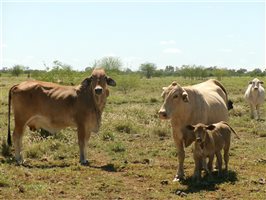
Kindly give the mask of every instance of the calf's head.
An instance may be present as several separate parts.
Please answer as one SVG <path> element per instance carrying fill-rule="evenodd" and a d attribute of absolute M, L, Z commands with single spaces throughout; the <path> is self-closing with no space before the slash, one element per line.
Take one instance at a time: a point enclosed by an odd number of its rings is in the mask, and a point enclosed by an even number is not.
<path fill-rule="evenodd" d="M 216 128 L 215 125 L 211 124 L 212 125 L 207 125 L 200 123 L 196 124 L 198 125 L 187 125 L 186 128 L 187 129 L 194 132 L 195 136 L 195 139 L 196 143 L 200 144 L 204 144 L 208 139 L 209 135 L 208 137 L 208 132 L 206 131 L 210 130 L 210 131 L 215 129 Z"/>
<path fill-rule="evenodd" d="M 174 82 L 172 84 L 167 87 L 163 87 L 163 91 L 161 95 L 163 97 L 164 101 L 159 111 L 159 117 L 162 119 L 169 119 L 171 118 L 173 113 L 178 112 L 178 110 L 182 109 L 185 103 L 189 102 L 188 94 L 187 93 L 178 83 Z"/>

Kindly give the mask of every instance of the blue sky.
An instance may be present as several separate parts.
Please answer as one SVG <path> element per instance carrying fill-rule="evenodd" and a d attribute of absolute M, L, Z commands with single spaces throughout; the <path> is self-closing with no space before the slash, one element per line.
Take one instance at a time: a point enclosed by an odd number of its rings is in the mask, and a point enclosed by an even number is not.
<path fill-rule="evenodd" d="M 222 67 L 238 69 L 243 68 L 250 70 L 257 68 L 265 69 L 265 1 L 236 2 L 232 3 L 223 1 L 217 2 L 204 1 L 177 2 L 137 2 L 133 0 L 129 3 L 115 2 L 59 2 L 36 2 L 2 1 L 1 24 L 1 67 L 11 67 L 16 64 L 21 64 L 34 69 L 44 69 L 44 63 L 50 67 L 54 59 L 72 65 L 74 69 L 82 70 L 98 59 L 107 56 L 117 56 L 122 60 L 124 68 L 138 69 L 140 64 L 146 62 L 151 62 L 156 64 L 158 68 L 163 68 L 167 65 L 180 66 L 184 64 L 191 64 Z"/>

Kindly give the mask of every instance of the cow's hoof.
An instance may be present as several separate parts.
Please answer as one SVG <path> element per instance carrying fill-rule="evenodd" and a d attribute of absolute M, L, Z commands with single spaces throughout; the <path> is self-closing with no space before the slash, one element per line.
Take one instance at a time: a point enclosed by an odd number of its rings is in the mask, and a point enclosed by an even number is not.
<path fill-rule="evenodd" d="M 81 164 L 81 165 L 85 166 L 89 166 L 89 161 L 88 160 L 85 160 L 80 162 Z"/>
<path fill-rule="evenodd" d="M 184 176 L 180 176 L 176 175 L 173 180 L 173 182 L 180 182 L 184 180 Z"/>
<path fill-rule="evenodd" d="M 20 166 L 24 164 L 25 162 L 25 160 L 21 159 L 17 160 L 16 161 L 16 165 Z"/>

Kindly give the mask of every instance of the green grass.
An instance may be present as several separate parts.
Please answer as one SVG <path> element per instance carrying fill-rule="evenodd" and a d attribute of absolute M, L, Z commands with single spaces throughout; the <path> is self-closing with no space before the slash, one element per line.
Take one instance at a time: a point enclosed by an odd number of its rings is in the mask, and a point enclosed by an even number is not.
<path fill-rule="evenodd" d="M 249 108 L 243 98 L 250 77 L 243 77 L 223 78 L 222 82 L 227 89 L 229 96 L 234 102 L 234 110 L 230 111 L 230 124 L 237 132 L 242 139 L 239 140 L 232 136 L 228 175 L 221 178 L 215 176 L 211 182 L 206 178 L 199 184 L 195 183 L 191 178 L 194 168 L 194 164 L 190 147 L 186 149 L 185 170 L 187 179 L 181 183 L 172 183 L 177 167 L 177 155 L 171 132 L 171 127 L 169 121 L 160 121 L 157 114 L 162 102 L 161 94 L 163 86 L 167 86 L 175 80 L 182 85 L 193 84 L 202 81 L 185 79 L 177 77 L 154 78 L 149 80 L 132 78 L 136 83 L 132 89 L 127 85 L 126 92 L 120 87 L 110 88 L 110 94 L 103 115 L 101 128 L 99 134 L 92 134 L 88 146 L 88 158 L 91 164 L 87 167 L 79 165 L 79 149 L 77 143 L 76 129 L 68 128 L 54 135 L 43 132 L 32 132 L 27 129 L 23 138 L 23 154 L 26 161 L 24 166 L 17 166 L 14 160 L 14 149 L 7 147 L 5 143 L 7 135 L 7 105 L 8 89 L 14 84 L 24 81 L 25 77 L 14 78 L 6 77 L 1 77 L 0 86 L 0 136 L 1 140 L 0 171 L 0 199 L 183 199 L 265 199 L 266 193 L 266 159 L 265 155 L 266 149 L 266 121 L 251 120 L 249 116 Z M 64 83 L 72 82 L 77 83 L 85 78 L 72 76 L 69 80 L 64 77 Z M 266 105 L 264 104 L 262 111 L 262 118 L 266 120 Z M 126 79 L 117 75 L 119 82 L 123 83 Z M 10 126 L 13 128 L 13 118 Z M 266 78 L 261 78 L 265 83 Z"/>

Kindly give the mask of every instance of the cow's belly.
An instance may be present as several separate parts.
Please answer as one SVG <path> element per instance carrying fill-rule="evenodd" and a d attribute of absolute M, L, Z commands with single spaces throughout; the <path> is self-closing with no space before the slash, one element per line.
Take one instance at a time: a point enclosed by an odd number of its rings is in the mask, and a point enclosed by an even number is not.
<path fill-rule="evenodd" d="M 27 122 L 27 125 L 32 129 L 37 129 L 37 130 L 41 128 L 46 130 L 50 132 L 51 133 L 55 133 L 59 131 L 64 128 L 68 127 L 69 126 L 74 126 L 74 124 L 72 120 L 66 120 L 60 121 L 60 119 L 56 119 L 54 120 L 50 118 L 44 116 L 38 115 L 34 115 L 36 116 L 32 116 Z"/>

